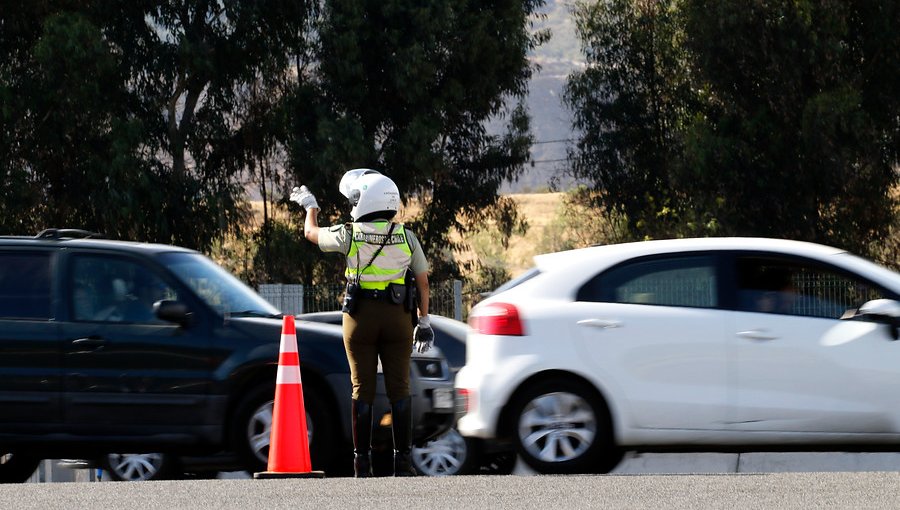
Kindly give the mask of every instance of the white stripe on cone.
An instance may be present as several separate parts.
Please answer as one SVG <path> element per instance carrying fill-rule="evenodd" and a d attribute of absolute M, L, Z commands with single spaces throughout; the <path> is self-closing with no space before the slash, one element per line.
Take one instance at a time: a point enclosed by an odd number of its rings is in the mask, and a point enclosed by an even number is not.
<path fill-rule="evenodd" d="M 298 352 L 297 342 L 296 335 L 282 334 L 280 344 L 280 352 L 285 353 L 293 353 Z"/>
<path fill-rule="evenodd" d="M 276 384 L 302 384 L 301 375 L 298 366 L 279 366 L 277 371 Z"/>

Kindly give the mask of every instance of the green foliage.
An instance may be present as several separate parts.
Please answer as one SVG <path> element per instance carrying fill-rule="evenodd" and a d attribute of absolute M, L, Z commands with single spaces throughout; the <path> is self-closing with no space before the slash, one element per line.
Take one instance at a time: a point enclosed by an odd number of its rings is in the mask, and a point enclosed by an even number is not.
<path fill-rule="evenodd" d="M 899 89 L 896 51 L 883 51 L 900 44 L 896 30 L 887 27 L 885 18 L 900 21 L 900 7 L 894 2 L 782 1 L 748 5 L 744 2 L 687 0 L 684 5 L 687 44 L 693 57 L 696 86 L 706 91 L 704 105 L 689 125 L 684 181 L 693 183 L 700 203 L 715 213 L 725 233 L 766 235 L 823 242 L 867 254 L 869 244 L 882 236 L 894 210 L 891 188 L 898 182 L 891 165 L 897 165 L 898 102 L 885 91 Z M 885 74 L 885 65 L 895 71 Z"/>
<path fill-rule="evenodd" d="M 617 213 L 605 210 L 600 195 L 583 185 L 566 192 L 553 220 L 543 232 L 538 243 L 538 253 L 546 253 L 587 247 L 598 244 L 613 244 L 629 240 L 629 235 L 625 232 L 626 222 Z"/>
<path fill-rule="evenodd" d="M 421 213 L 408 225 L 418 234 L 431 258 L 435 278 L 447 278 L 459 275 L 459 268 L 450 258 L 433 256 L 453 246 L 449 232 L 482 223 L 492 217 L 505 217 L 504 226 L 516 223 L 510 206 L 497 200 L 501 183 L 518 175 L 528 159 L 530 140 L 527 115 L 521 105 L 507 112 L 506 104 L 523 99 L 531 69 L 526 59 L 527 52 L 546 39 L 547 34 L 529 32 L 529 17 L 541 2 L 530 0 L 487 3 L 475 0 L 435 0 L 425 3 L 413 0 L 390 0 L 382 2 L 353 1 L 325 3 L 319 26 L 318 65 L 308 73 L 310 80 L 294 89 L 285 112 L 292 122 L 287 143 L 295 180 L 309 185 L 319 196 L 327 216 L 338 222 L 347 215 L 346 200 L 338 194 L 336 185 L 345 170 L 357 167 L 377 168 L 395 180 L 401 190 L 422 204 Z M 505 115 L 506 133 L 488 134 L 484 124 Z"/>
<path fill-rule="evenodd" d="M 365 166 L 381 169 L 423 207 L 411 224 L 431 256 L 454 247 L 449 232 L 495 220 L 502 232 L 501 243 L 520 222 L 513 203 L 498 198 L 500 184 L 519 175 L 530 154 L 529 119 L 522 103 L 532 69 L 526 55 L 550 35 L 530 28 L 542 0 L 490 2 L 471 0 L 309 2 L 305 0 L 208 0 L 16 1 L 0 10 L 0 192 L 0 228 L 15 233 L 33 233 L 46 226 L 75 226 L 101 231 L 112 237 L 171 243 L 243 257 L 234 269 L 250 281 L 287 278 L 308 282 L 329 275 L 340 260 L 311 256 L 291 265 L 302 242 L 298 229 L 271 219 L 268 208 L 285 203 L 286 189 L 301 181 L 319 194 L 324 219 L 341 222 L 349 209 L 336 190 L 339 177 L 349 168 Z M 256 232 L 240 232 L 250 212 L 245 200 L 245 184 L 258 188 L 266 205 L 262 226 Z M 460 268 L 452 257 L 432 257 L 435 279 L 459 275 Z M 487 124 L 504 126 L 489 133 Z"/>
<path fill-rule="evenodd" d="M 28 53 L 12 51 L 13 57 L 4 66 L 0 97 L 3 112 L 2 165 L 4 200 L 1 224 L 8 231 L 29 235 L 49 226 L 77 226 L 103 231 L 111 230 L 118 215 L 138 216 L 133 197 L 120 193 L 141 176 L 144 166 L 133 155 L 140 141 L 140 122 L 128 117 L 123 105 L 128 94 L 119 86 L 123 80 L 117 59 L 98 27 L 82 14 L 48 14 L 37 30 Z"/>
<path fill-rule="evenodd" d="M 0 10 L 0 26 L 13 28 L 0 39 L 3 66 L 0 83 L 4 129 L 0 144 L 4 194 L 2 227 L 18 233 L 29 233 L 47 226 L 76 226 L 98 230 L 115 237 L 147 241 L 169 242 L 207 250 L 214 239 L 244 223 L 246 213 L 240 176 L 251 160 L 272 151 L 270 144 L 253 139 L 243 129 L 259 127 L 247 105 L 254 97 L 243 92 L 259 82 L 271 90 L 283 81 L 289 53 L 299 53 L 302 44 L 297 27 L 304 23 L 309 6 L 301 1 L 267 2 L 227 2 L 191 1 L 152 2 L 128 0 L 101 3 L 52 1 L 25 3 L 20 8 Z"/>
<path fill-rule="evenodd" d="M 685 52 L 680 42 L 683 36 L 674 0 L 635 2 L 628 0 L 611 0 L 599 2 L 582 2 L 575 5 L 576 26 L 589 65 L 585 70 L 573 74 L 566 85 L 564 99 L 573 111 L 575 128 L 582 134 L 570 154 L 573 176 L 591 182 L 597 195 L 591 198 L 626 220 L 628 233 L 635 239 L 668 235 L 673 223 L 668 211 L 677 209 L 684 198 L 674 181 L 682 150 L 679 128 L 694 99 L 688 80 Z"/>
<path fill-rule="evenodd" d="M 900 124 L 898 59 L 900 6 L 895 2 L 781 0 L 749 3 L 735 0 L 681 0 L 641 2 L 612 0 L 577 5 L 576 16 L 590 66 L 569 81 L 566 98 L 573 110 L 581 136 L 572 155 L 575 175 L 588 179 L 607 207 L 626 214 L 628 235 L 637 238 L 694 235 L 761 235 L 823 242 L 867 254 L 894 219 L 896 199 L 890 192 L 896 186 Z"/>

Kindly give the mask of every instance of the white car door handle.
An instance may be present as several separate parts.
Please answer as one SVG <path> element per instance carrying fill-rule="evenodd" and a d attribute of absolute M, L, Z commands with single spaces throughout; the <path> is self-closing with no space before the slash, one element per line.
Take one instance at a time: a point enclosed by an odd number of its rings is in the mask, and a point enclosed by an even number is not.
<path fill-rule="evenodd" d="M 576 322 L 580 325 L 594 327 L 602 329 L 610 329 L 622 327 L 621 321 L 605 319 L 587 319 Z"/>
<path fill-rule="evenodd" d="M 737 336 L 750 339 L 757 340 L 775 340 L 779 338 L 777 335 L 773 335 L 764 330 L 749 330 L 747 331 L 742 331 L 737 333 Z"/>

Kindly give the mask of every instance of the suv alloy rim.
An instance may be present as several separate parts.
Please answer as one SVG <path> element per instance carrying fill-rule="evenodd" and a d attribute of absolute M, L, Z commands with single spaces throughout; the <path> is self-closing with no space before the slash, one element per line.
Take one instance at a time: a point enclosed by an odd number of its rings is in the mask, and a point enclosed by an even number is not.
<path fill-rule="evenodd" d="M 270 440 L 270 433 L 272 425 L 274 401 L 268 401 L 256 409 L 250 418 L 247 427 L 247 434 L 248 440 L 256 457 L 263 463 L 267 463 L 268 459 L 268 452 Z M 314 425 L 310 413 L 306 411 L 306 421 L 308 442 L 311 448 L 314 432 Z"/>
<path fill-rule="evenodd" d="M 163 454 L 159 453 L 144 453 L 142 454 L 108 454 L 108 461 L 109 467 L 113 474 L 116 478 L 125 481 L 142 481 L 154 479 L 160 471 L 164 461 Z"/>
<path fill-rule="evenodd" d="M 532 400 L 524 407 L 518 421 L 518 436 L 521 444 L 529 455 L 544 462 L 553 463 L 565 462 L 577 458 L 585 453 L 594 442 L 597 431 L 597 419 L 593 410 L 589 403 L 579 396 L 568 392 L 555 392 L 542 395 Z"/>
<path fill-rule="evenodd" d="M 412 451 L 412 460 L 417 470 L 424 475 L 433 476 L 455 475 L 459 472 L 465 461 L 468 454 L 466 444 L 464 439 L 454 427 L 422 447 L 414 447 Z"/>

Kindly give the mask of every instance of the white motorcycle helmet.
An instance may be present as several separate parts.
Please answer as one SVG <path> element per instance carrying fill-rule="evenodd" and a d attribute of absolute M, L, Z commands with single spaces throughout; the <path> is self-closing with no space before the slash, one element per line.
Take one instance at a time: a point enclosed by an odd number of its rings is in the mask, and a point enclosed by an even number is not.
<path fill-rule="evenodd" d="M 351 216 L 354 221 L 371 213 L 385 211 L 393 213 L 386 215 L 387 220 L 399 210 L 400 200 L 399 189 L 393 181 L 379 172 L 371 169 L 354 169 L 345 173 L 340 182 L 339 189 L 342 194 L 349 199 L 352 206 Z"/>

